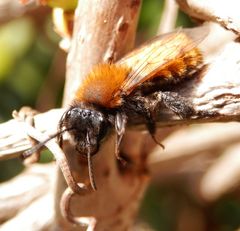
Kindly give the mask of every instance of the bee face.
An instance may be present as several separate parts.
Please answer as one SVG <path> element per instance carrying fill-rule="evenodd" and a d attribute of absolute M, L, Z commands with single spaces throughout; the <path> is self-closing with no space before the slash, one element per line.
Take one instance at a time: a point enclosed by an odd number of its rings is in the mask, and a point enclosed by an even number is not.
<path fill-rule="evenodd" d="M 103 138 L 104 138 L 109 127 L 109 123 L 107 118 L 105 114 L 98 110 L 91 108 L 85 108 L 83 104 L 78 105 L 76 104 L 66 111 L 61 120 L 59 124 L 59 129 L 62 130 L 66 129 L 68 130 L 76 145 L 76 150 L 83 155 L 87 155 L 89 151 L 92 156 L 97 152 L 99 148 L 99 144 Z"/>

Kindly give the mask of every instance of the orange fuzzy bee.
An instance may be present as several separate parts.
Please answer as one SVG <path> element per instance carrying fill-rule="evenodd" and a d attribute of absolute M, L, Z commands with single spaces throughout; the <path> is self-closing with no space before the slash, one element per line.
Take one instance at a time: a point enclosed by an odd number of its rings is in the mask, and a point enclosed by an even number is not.
<path fill-rule="evenodd" d="M 70 108 L 64 113 L 59 124 L 60 131 L 66 131 L 70 133 L 75 141 L 77 150 L 88 157 L 89 163 L 91 156 L 98 152 L 100 142 L 105 136 L 110 127 L 115 127 L 117 136 L 116 143 L 116 154 L 119 159 L 118 148 L 124 132 L 128 117 L 135 113 L 145 118 L 147 128 L 156 142 L 154 135 L 156 129 L 155 124 L 154 113 L 159 105 L 161 103 L 181 117 L 187 117 L 194 114 L 194 109 L 182 98 L 175 93 L 161 91 L 162 84 L 169 84 L 173 82 L 177 82 L 191 75 L 199 69 L 203 62 L 202 54 L 196 46 L 197 41 L 195 41 L 188 35 L 187 31 L 179 30 L 179 31 L 159 36 L 130 53 L 117 62 L 112 64 L 99 64 L 92 69 L 76 92 L 75 99 Z M 61 145 L 62 142 L 62 133 L 60 132 L 59 139 Z M 91 184 L 95 189 L 95 183 Z"/>
<path fill-rule="evenodd" d="M 100 143 L 106 135 L 109 128 L 114 127 L 117 133 L 115 154 L 120 158 L 118 151 L 120 143 L 125 131 L 125 128 L 128 118 L 134 114 L 145 119 L 147 128 L 155 141 L 155 132 L 156 128 L 155 123 L 155 115 L 159 107 L 160 103 L 165 105 L 169 109 L 181 117 L 185 118 L 191 116 L 196 112 L 187 101 L 175 93 L 170 91 L 163 91 L 163 86 L 175 83 L 190 76 L 198 70 L 203 65 L 203 57 L 197 45 L 202 39 L 202 35 L 194 39 L 190 37 L 191 30 L 180 30 L 163 36 L 159 36 L 144 44 L 115 63 L 107 64 L 99 64 L 92 69 L 76 92 L 75 99 L 72 104 L 63 115 L 59 123 L 59 131 L 56 135 L 58 139 L 60 146 L 62 146 L 62 134 L 67 130 L 75 142 L 77 151 L 88 158 L 90 181 L 93 189 L 97 189 L 92 177 L 91 162 L 91 158 L 99 149 Z"/>

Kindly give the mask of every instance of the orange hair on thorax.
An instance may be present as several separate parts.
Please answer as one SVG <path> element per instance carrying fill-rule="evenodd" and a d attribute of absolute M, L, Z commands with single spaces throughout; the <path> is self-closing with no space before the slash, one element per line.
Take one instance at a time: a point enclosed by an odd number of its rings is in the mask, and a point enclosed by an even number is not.
<path fill-rule="evenodd" d="M 75 99 L 84 102 L 92 103 L 103 106 L 103 107 L 112 108 L 116 107 L 120 105 L 122 101 L 121 100 L 120 94 L 117 94 L 123 82 L 127 76 L 130 71 L 129 67 L 112 64 L 99 64 L 93 68 L 91 72 L 87 75 L 83 82 L 76 92 Z"/>

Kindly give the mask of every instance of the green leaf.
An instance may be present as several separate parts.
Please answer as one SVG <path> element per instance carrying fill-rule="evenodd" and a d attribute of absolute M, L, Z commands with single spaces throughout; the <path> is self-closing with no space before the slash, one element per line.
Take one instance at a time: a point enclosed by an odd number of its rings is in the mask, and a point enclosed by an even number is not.
<path fill-rule="evenodd" d="M 14 66 L 15 62 L 25 54 L 31 46 L 34 40 L 35 34 L 34 26 L 32 22 L 29 18 L 24 18 L 20 19 L 14 20 L 8 23 L 1 27 L 0 28 L 0 61 L 1 59 L 0 66 L 0 79 L 4 77 L 11 72 L 11 71 Z"/>

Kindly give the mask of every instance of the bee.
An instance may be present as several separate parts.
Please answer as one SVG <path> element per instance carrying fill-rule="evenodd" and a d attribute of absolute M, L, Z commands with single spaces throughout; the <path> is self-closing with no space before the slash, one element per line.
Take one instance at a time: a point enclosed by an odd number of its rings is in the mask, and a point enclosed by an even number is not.
<path fill-rule="evenodd" d="M 57 137 L 61 148 L 63 144 L 63 133 L 67 131 L 74 141 L 76 150 L 82 155 L 86 156 L 88 161 L 90 181 L 93 189 L 97 189 L 93 178 L 91 157 L 98 152 L 100 145 L 110 129 L 114 128 L 116 133 L 115 152 L 117 158 L 122 160 L 119 151 L 119 146 L 123 137 L 128 119 L 133 114 L 144 118 L 147 129 L 154 140 L 158 143 L 155 136 L 156 126 L 156 113 L 159 109 L 160 105 L 163 105 L 183 119 L 192 116 L 195 112 L 192 106 L 185 99 L 174 92 L 163 90 L 163 86 L 168 85 L 175 84 L 191 76 L 199 70 L 203 65 L 203 56 L 197 45 L 203 38 L 192 38 L 190 31 L 181 29 L 177 31 L 154 38 L 128 54 L 115 63 L 104 63 L 96 65 L 85 78 L 75 93 L 75 97 L 71 105 L 65 112 L 59 121 Z"/>

